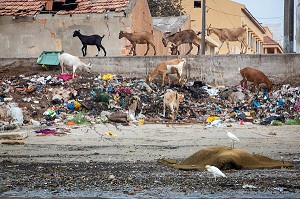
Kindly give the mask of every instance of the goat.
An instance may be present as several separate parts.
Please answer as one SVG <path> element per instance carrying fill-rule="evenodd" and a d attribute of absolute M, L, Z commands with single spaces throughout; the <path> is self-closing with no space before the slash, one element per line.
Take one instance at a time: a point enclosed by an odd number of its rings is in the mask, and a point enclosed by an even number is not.
<path fill-rule="evenodd" d="M 207 35 L 209 36 L 213 33 L 218 36 L 219 40 L 222 42 L 216 54 L 218 54 L 220 49 L 224 43 L 225 42 L 226 42 L 228 50 L 228 55 L 230 52 L 229 45 L 229 41 L 239 41 L 241 44 L 241 54 L 245 54 L 247 51 L 248 45 L 247 47 L 246 38 L 246 30 L 244 27 L 240 27 L 231 29 L 223 28 L 216 28 L 210 27 L 211 25 L 207 28 Z M 243 52 L 243 49 L 245 49 L 245 52 Z"/>
<path fill-rule="evenodd" d="M 182 59 L 175 59 L 167 61 L 160 62 L 152 72 L 147 76 L 146 81 L 149 84 L 154 78 L 156 76 L 159 74 L 163 75 L 162 76 L 162 82 L 161 87 L 165 86 L 164 85 L 166 75 L 167 76 L 169 85 L 170 85 L 170 79 L 168 75 L 171 74 L 176 74 L 178 78 L 177 82 L 176 83 L 180 82 L 182 87 L 183 87 L 184 82 L 184 78 L 182 78 L 182 74 L 186 63 L 186 61 L 183 57 Z"/>
<path fill-rule="evenodd" d="M 243 79 L 241 81 L 241 86 L 245 88 L 247 87 L 247 81 L 255 83 L 254 84 L 254 91 L 256 86 L 259 91 L 259 84 L 264 83 L 267 85 L 268 91 L 272 91 L 271 90 L 273 86 L 272 82 L 269 80 L 263 72 L 249 67 L 243 68 L 245 69 L 240 70 L 240 73 Z"/>
<path fill-rule="evenodd" d="M 166 107 L 168 107 L 169 108 L 171 112 L 171 117 L 173 121 L 178 114 L 179 104 L 179 103 L 183 101 L 184 95 L 177 92 L 178 91 L 171 91 L 173 90 L 169 91 L 164 94 L 163 103 L 164 108 L 163 111 L 163 117 L 165 117 Z"/>
<path fill-rule="evenodd" d="M 106 56 L 106 51 L 102 44 L 101 45 L 102 39 L 103 39 L 105 35 L 102 36 L 102 37 L 98 35 L 89 35 L 91 36 L 82 35 L 80 32 L 80 30 L 75 30 L 73 34 L 73 37 L 75 37 L 77 36 L 80 40 L 83 46 L 81 50 L 82 50 L 83 56 L 86 56 L 87 46 L 88 45 L 96 45 L 98 50 L 98 52 L 96 56 L 98 56 L 98 55 L 100 51 L 100 47 L 104 52 L 104 56 Z"/>
<path fill-rule="evenodd" d="M 133 56 L 136 56 L 136 44 L 147 44 L 147 50 L 144 55 L 145 56 L 146 56 L 149 50 L 149 45 L 151 45 L 154 50 L 154 55 L 156 55 L 156 51 L 155 46 L 153 43 L 153 30 L 150 34 L 150 32 L 145 32 L 129 33 L 121 31 L 120 31 L 119 35 L 119 39 L 123 38 L 124 37 L 130 41 L 132 45 L 130 52 L 133 52 Z"/>
<path fill-rule="evenodd" d="M 72 55 L 67 53 L 63 53 L 63 54 L 58 55 L 60 64 L 62 71 L 62 75 L 64 72 L 64 66 L 67 66 L 72 67 L 73 71 L 72 79 L 73 78 L 75 78 L 75 73 L 77 69 L 77 68 L 87 70 L 85 71 L 90 72 L 91 68 L 90 64 L 86 64 L 82 62 L 79 58 L 80 57 L 74 56 Z"/>
<path fill-rule="evenodd" d="M 197 35 L 193 30 L 190 29 L 186 30 L 180 31 L 162 38 L 162 42 L 165 48 L 166 46 L 167 48 L 167 44 L 170 42 L 176 45 L 177 47 L 182 44 L 188 43 L 190 47 L 189 51 L 186 54 L 186 55 L 190 53 L 193 48 L 192 44 L 193 44 L 198 47 L 198 50 L 197 55 L 199 55 L 200 49 L 201 39 L 197 37 Z"/>

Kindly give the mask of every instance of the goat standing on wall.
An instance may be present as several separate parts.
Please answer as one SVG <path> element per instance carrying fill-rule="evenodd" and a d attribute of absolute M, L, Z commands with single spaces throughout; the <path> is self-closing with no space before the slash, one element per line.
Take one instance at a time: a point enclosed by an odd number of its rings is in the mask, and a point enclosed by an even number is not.
<path fill-rule="evenodd" d="M 98 35 L 92 35 L 88 36 L 86 35 L 82 35 L 80 32 L 80 30 L 75 30 L 73 34 L 73 37 L 78 37 L 82 43 L 83 46 L 81 50 L 82 50 L 83 56 L 86 56 L 87 46 L 88 45 L 96 45 L 98 50 L 98 52 L 96 56 L 98 56 L 98 55 L 100 51 L 100 47 L 104 52 L 104 56 L 106 56 L 106 51 L 102 44 L 101 45 L 102 40 L 105 35 L 102 36 L 102 37 Z"/>
<path fill-rule="evenodd" d="M 174 44 L 178 47 L 179 45 L 184 44 L 189 44 L 190 48 L 190 49 L 186 54 L 186 55 L 190 53 L 193 48 L 192 44 L 193 44 L 198 47 L 197 55 L 199 55 L 200 49 L 201 39 L 197 37 L 197 35 L 193 30 L 189 29 L 187 30 L 180 31 L 170 35 L 168 35 L 164 38 L 162 38 L 162 42 L 164 45 L 164 47 L 167 47 L 167 44 L 170 42 Z"/>
<path fill-rule="evenodd" d="M 148 52 L 150 47 L 148 46 L 150 45 L 153 47 L 154 51 L 154 55 L 156 55 L 156 51 L 155 47 L 153 43 L 153 30 L 150 34 L 150 32 L 142 32 L 132 33 L 128 33 L 121 31 L 120 31 L 119 35 L 119 39 L 123 38 L 124 37 L 128 39 L 131 42 L 132 46 L 130 51 L 133 52 L 133 56 L 137 55 L 136 54 L 136 44 L 147 44 L 147 50 L 144 55 L 145 56 L 146 56 Z"/>
<path fill-rule="evenodd" d="M 209 36 L 213 33 L 217 35 L 220 41 L 222 42 L 216 54 L 218 54 L 220 49 L 224 43 L 225 42 L 226 42 L 228 50 L 228 55 L 230 52 L 229 45 L 229 41 L 239 41 L 241 44 L 241 54 L 243 54 L 247 52 L 247 48 L 248 48 L 246 41 L 246 29 L 243 27 L 235 28 L 231 29 L 223 28 L 217 28 L 209 27 L 212 25 L 210 25 L 207 30 L 207 35 Z M 245 49 L 245 52 L 243 52 L 243 49 Z"/>

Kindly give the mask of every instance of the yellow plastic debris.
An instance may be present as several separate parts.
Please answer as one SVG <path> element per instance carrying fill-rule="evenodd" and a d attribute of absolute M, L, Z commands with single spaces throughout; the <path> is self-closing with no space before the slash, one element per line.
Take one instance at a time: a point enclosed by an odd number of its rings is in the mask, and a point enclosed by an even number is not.
<path fill-rule="evenodd" d="M 211 123 L 213 121 L 217 119 L 219 119 L 219 117 L 217 116 L 210 116 L 207 118 L 207 122 Z"/>
<path fill-rule="evenodd" d="M 144 119 L 140 119 L 138 123 L 138 126 L 140 126 L 144 124 Z"/>
<path fill-rule="evenodd" d="M 118 136 L 118 135 L 110 131 L 109 131 L 105 133 L 106 135 L 113 136 Z"/>
<path fill-rule="evenodd" d="M 114 101 L 119 102 L 120 101 L 120 97 L 119 99 L 115 94 L 114 97 Z"/>
<path fill-rule="evenodd" d="M 102 80 L 107 81 L 112 79 L 113 77 L 113 75 L 111 74 L 106 74 L 102 76 Z"/>
<path fill-rule="evenodd" d="M 79 102 L 75 101 L 74 104 L 75 109 L 76 108 L 80 108 L 81 106 L 81 104 Z"/>

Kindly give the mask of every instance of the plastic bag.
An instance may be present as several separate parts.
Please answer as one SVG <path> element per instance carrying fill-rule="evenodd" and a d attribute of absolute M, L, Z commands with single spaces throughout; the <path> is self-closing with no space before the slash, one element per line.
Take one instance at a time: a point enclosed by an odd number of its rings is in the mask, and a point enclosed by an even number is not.
<path fill-rule="evenodd" d="M 11 113 L 11 117 L 13 118 L 14 122 L 11 123 L 18 124 L 22 124 L 24 120 L 23 116 L 23 112 L 21 108 L 20 108 L 14 104 L 9 104 L 8 106 L 7 104 L 7 109 L 8 107 Z"/>

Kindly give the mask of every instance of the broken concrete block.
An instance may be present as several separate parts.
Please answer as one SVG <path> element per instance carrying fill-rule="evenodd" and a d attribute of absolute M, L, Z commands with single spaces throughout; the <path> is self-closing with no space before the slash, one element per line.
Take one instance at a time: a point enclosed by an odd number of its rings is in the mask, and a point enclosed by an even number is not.
<path fill-rule="evenodd" d="M 9 132 L 5 133 L 0 133 L 0 139 L 5 140 L 21 140 L 27 138 L 28 136 L 27 132 Z"/>
<path fill-rule="evenodd" d="M 13 145 L 21 145 L 25 144 L 23 140 L 16 140 L 18 141 L 13 140 L 10 140 L 1 142 L 2 144 Z"/>

